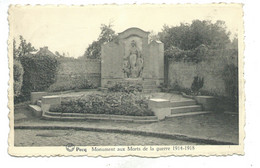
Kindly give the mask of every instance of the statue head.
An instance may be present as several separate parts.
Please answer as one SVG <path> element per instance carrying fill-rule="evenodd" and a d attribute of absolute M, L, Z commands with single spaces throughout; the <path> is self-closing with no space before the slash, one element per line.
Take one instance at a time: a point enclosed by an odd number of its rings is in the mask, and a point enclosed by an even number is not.
<path fill-rule="evenodd" d="M 136 46 L 136 43 L 133 39 L 131 42 L 131 46 L 134 47 Z"/>

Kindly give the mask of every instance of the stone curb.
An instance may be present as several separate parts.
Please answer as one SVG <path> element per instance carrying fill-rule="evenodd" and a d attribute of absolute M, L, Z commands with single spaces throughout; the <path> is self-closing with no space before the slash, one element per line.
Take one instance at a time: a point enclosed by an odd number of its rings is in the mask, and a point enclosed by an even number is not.
<path fill-rule="evenodd" d="M 112 117 L 108 118 L 99 116 L 93 117 L 82 117 L 60 116 L 56 116 L 44 115 L 40 118 L 43 120 L 52 121 L 87 121 L 85 120 L 94 121 L 111 121 L 120 122 L 143 123 L 151 123 L 158 122 L 158 119 L 133 119 L 115 118 Z"/>
<path fill-rule="evenodd" d="M 52 129 L 61 130 L 65 130 L 72 129 L 84 131 L 102 132 L 117 133 L 123 133 L 137 135 L 148 136 L 161 138 L 168 139 L 173 139 L 178 140 L 191 142 L 196 143 L 201 143 L 209 145 L 239 145 L 231 142 L 220 141 L 211 139 L 208 139 L 202 138 L 189 136 L 187 135 L 177 134 L 173 134 L 157 132 L 140 131 L 127 129 L 119 129 L 99 128 L 87 127 L 67 126 L 35 126 L 21 125 L 19 126 L 14 126 L 14 129 L 31 129 L 50 130 L 54 130 Z"/>

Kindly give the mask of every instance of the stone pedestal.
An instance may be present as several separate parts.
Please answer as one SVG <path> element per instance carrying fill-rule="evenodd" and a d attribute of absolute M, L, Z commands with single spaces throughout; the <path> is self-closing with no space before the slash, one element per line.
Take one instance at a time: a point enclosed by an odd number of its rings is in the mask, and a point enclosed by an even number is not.
<path fill-rule="evenodd" d="M 31 104 L 35 104 L 38 102 L 36 101 L 42 98 L 42 97 L 48 95 L 48 92 L 31 92 Z"/>
<path fill-rule="evenodd" d="M 44 96 L 42 99 L 42 106 L 41 104 L 42 108 L 41 106 L 43 113 L 43 115 L 46 111 L 50 111 L 49 110 L 52 105 L 57 106 L 55 105 L 60 105 L 61 103 L 61 97 L 58 95 L 54 95 L 56 96 Z"/>
<path fill-rule="evenodd" d="M 216 98 L 215 98 L 212 96 L 196 96 L 195 99 L 198 104 L 202 105 L 204 111 L 213 111 L 216 107 Z"/>
<path fill-rule="evenodd" d="M 154 112 L 155 116 L 157 116 L 158 120 L 162 120 L 165 119 L 166 116 L 170 116 L 171 114 L 171 109 L 169 108 L 170 104 L 170 101 L 165 99 L 150 99 L 148 103 L 149 108 Z"/>

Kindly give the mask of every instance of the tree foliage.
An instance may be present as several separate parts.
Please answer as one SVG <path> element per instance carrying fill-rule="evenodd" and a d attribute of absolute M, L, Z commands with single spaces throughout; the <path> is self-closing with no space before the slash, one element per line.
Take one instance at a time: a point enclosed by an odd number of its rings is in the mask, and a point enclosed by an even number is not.
<path fill-rule="evenodd" d="M 182 61 L 188 62 L 192 62 L 196 63 L 207 60 L 208 58 L 209 60 L 212 55 L 212 51 L 214 50 L 209 50 L 208 47 L 203 44 L 202 44 L 196 48 L 192 50 L 182 50 L 177 47 L 173 46 L 172 46 L 167 49 L 166 49 L 164 53 L 167 58 L 171 58 L 173 60 L 177 62 Z M 217 53 L 220 50 L 216 50 Z"/>
<path fill-rule="evenodd" d="M 152 30 L 148 31 L 150 32 L 148 38 L 148 40 L 149 42 L 156 41 L 160 40 L 160 38 L 158 34 L 159 33 L 156 33 Z"/>
<path fill-rule="evenodd" d="M 113 25 L 109 24 L 110 25 L 101 24 L 100 30 L 101 28 L 101 34 L 99 36 L 98 41 L 102 43 L 106 42 L 110 42 L 114 40 L 116 37 L 115 31 L 112 29 Z"/>
<path fill-rule="evenodd" d="M 17 40 L 13 39 L 13 55 L 14 59 L 18 59 L 23 56 L 29 54 L 30 52 L 37 51 L 32 45 L 29 41 L 27 44 L 27 41 L 23 38 L 24 37 L 20 35 L 19 37 L 20 41 L 20 43 L 17 49 L 16 45 L 16 41 Z"/>
<path fill-rule="evenodd" d="M 16 60 L 14 60 L 13 71 L 14 87 L 14 96 L 17 97 L 21 94 L 21 90 L 23 81 L 23 77 L 24 71 L 22 66 L 20 62 Z"/>
<path fill-rule="evenodd" d="M 229 38 L 230 33 L 226 31 L 225 22 L 221 21 L 217 21 L 216 23 L 212 23 L 211 21 L 205 21 L 195 20 L 190 24 L 186 24 L 182 23 L 180 26 L 170 27 L 166 25 L 165 24 L 162 31 L 158 34 L 160 39 L 164 44 L 164 46 L 166 50 L 172 46 L 178 47 L 182 50 L 192 50 L 203 44 L 205 45 L 211 49 L 223 49 L 230 43 L 230 39 Z"/>
<path fill-rule="evenodd" d="M 84 58 L 85 57 L 92 59 L 100 58 L 101 54 L 101 45 L 106 42 L 110 42 L 116 39 L 117 35 L 116 36 L 114 29 L 113 31 L 112 26 L 110 23 L 109 25 L 101 24 L 101 28 L 100 26 L 101 32 L 97 40 L 98 41 L 94 41 L 89 45 L 84 54 Z"/>
<path fill-rule="evenodd" d="M 62 58 L 65 57 L 65 53 L 64 52 L 61 54 L 57 51 L 55 51 L 55 55 L 58 57 Z"/>

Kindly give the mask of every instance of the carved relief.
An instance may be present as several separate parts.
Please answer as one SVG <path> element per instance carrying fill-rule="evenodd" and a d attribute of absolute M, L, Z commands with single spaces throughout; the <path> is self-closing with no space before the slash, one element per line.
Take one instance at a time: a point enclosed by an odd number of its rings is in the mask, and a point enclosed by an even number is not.
<path fill-rule="evenodd" d="M 140 78 L 142 76 L 143 66 L 143 61 L 142 54 L 138 47 L 137 48 L 137 44 L 135 40 L 132 40 L 130 45 L 131 45 L 128 53 L 130 53 L 125 57 L 124 62 L 123 70 L 125 74 L 126 79 L 127 78 Z"/>

